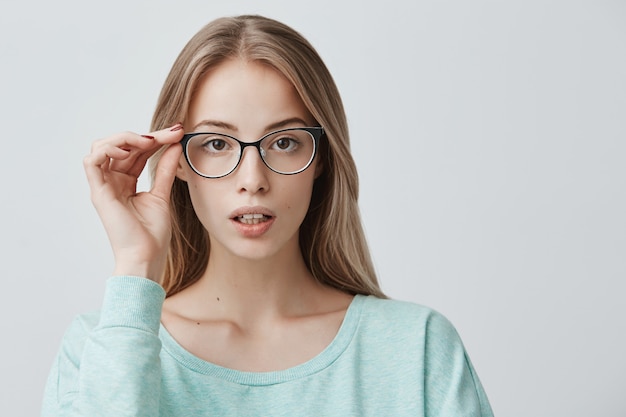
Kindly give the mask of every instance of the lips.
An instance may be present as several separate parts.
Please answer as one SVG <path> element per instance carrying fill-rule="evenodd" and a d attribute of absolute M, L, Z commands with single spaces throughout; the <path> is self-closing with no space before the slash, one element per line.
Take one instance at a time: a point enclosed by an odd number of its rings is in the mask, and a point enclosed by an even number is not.
<path fill-rule="evenodd" d="M 244 206 L 238 208 L 232 212 L 229 217 L 234 220 L 245 220 L 247 221 L 257 219 L 262 220 L 265 218 L 272 218 L 276 215 L 269 209 L 265 207 L 259 206 Z"/>
<path fill-rule="evenodd" d="M 253 207 L 240 207 L 231 213 L 230 218 L 234 225 L 237 231 L 245 237 L 259 237 L 268 231 L 274 222 L 276 216 L 272 211 L 264 207 L 255 206 Z"/>

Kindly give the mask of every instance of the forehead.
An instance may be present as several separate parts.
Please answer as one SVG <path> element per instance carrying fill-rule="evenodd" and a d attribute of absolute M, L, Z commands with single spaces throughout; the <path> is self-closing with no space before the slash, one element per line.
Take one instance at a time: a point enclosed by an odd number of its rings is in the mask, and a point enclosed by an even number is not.
<path fill-rule="evenodd" d="M 193 126 L 204 120 L 215 120 L 236 127 L 236 130 L 251 131 L 262 129 L 279 121 L 294 118 L 299 118 L 311 123 L 312 117 L 291 82 L 277 70 L 268 65 L 254 61 L 247 61 L 239 59 L 232 59 L 224 62 L 211 69 L 200 81 L 190 105 L 188 117 L 188 124 Z"/>

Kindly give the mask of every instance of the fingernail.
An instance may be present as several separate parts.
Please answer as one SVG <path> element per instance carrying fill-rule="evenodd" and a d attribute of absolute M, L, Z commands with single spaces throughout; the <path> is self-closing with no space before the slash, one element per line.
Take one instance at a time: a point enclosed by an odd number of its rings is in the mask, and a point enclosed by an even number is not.
<path fill-rule="evenodd" d="M 149 139 L 155 139 L 154 136 L 146 135 L 140 135 L 143 137 Z"/>
<path fill-rule="evenodd" d="M 183 129 L 182 123 L 178 122 L 180 123 L 178 123 L 171 128 L 170 131 L 175 132 L 173 131 L 177 131 Z"/>

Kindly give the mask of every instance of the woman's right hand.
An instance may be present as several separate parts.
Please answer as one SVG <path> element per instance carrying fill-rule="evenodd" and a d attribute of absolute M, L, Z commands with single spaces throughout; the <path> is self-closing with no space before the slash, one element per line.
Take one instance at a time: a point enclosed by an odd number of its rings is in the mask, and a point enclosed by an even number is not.
<path fill-rule="evenodd" d="M 156 281 L 160 280 L 164 267 L 171 234 L 171 225 L 169 204 L 171 187 L 175 177 L 182 150 L 178 144 L 183 134 L 182 126 L 178 124 L 171 128 L 142 135 L 129 132 L 120 133 L 94 142 L 90 154 L 84 158 L 84 165 L 91 192 L 91 199 L 103 223 L 113 250 L 115 261 L 114 275 L 132 275 L 145 277 Z M 136 189 L 138 178 L 150 157 L 164 145 L 170 145 L 163 154 L 158 163 L 151 191 L 137 193 Z"/>

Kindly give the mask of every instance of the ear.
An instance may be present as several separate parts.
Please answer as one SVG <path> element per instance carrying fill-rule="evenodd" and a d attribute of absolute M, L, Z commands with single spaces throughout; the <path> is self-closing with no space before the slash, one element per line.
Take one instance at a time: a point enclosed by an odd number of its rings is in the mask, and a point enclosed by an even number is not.
<path fill-rule="evenodd" d="M 185 157 L 184 154 L 181 154 L 176 171 L 176 177 L 185 182 L 187 182 L 188 178 L 189 171 L 189 167 Z"/>

